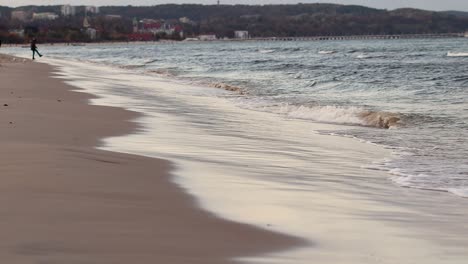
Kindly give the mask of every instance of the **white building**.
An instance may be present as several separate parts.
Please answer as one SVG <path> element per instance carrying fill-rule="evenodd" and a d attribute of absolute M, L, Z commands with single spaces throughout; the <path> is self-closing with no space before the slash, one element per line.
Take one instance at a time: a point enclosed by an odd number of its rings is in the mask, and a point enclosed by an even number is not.
<path fill-rule="evenodd" d="M 468 38 L 468 31 L 466 31 L 464 35 L 465 38 Z"/>
<path fill-rule="evenodd" d="M 93 28 L 87 28 L 85 32 L 86 32 L 86 34 L 91 40 L 95 40 L 97 37 L 97 30 Z"/>
<path fill-rule="evenodd" d="M 217 40 L 217 39 L 216 35 L 212 34 L 207 34 L 203 35 L 199 35 L 198 38 L 199 40 L 204 41 L 212 41 Z"/>
<path fill-rule="evenodd" d="M 35 20 L 54 20 L 58 18 L 59 16 L 57 14 L 49 12 L 46 12 L 42 13 L 33 13 L 33 15 L 32 19 Z"/>
<path fill-rule="evenodd" d="M 28 15 L 30 15 L 25 11 L 12 11 L 11 13 L 11 17 L 13 20 L 26 21 L 28 19 Z"/>
<path fill-rule="evenodd" d="M 86 6 L 85 8 L 85 12 L 88 14 L 98 14 L 99 12 L 99 7 L 95 6 Z"/>
<path fill-rule="evenodd" d="M 75 16 L 76 14 L 76 8 L 75 6 L 67 5 L 63 5 L 61 8 L 61 14 L 64 16 Z"/>
<path fill-rule="evenodd" d="M 194 24 L 194 22 L 190 19 L 187 17 L 181 17 L 180 19 L 179 17 L 179 22 L 183 23 L 184 24 Z"/>
<path fill-rule="evenodd" d="M 86 16 L 83 20 L 83 27 L 85 28 L 89 28 L 90 26 L 90 24 L 87 17 Z"/>
<path fill-rule="evenodd" d="M 247 31 L 235 31 L 234 34 L 235 38 L 238 39 L 248 39 L 249 37 L 249 32 Z"/>
<path fill-rule="evenodd" d="M 122 18 L 121 15 L 116 15 L 108 14 L 110 15 L 106 15 L 103 17 L 107 20 L 120 20 Z"/>
<path fill-rule="evenodd" d="M 23 37 L 25 36 L 25 32 L 24 29 L 13 29 L 8 31 L 10 32 L 8 33 L 15 35 L 20 36 L 18 37 Z"/>

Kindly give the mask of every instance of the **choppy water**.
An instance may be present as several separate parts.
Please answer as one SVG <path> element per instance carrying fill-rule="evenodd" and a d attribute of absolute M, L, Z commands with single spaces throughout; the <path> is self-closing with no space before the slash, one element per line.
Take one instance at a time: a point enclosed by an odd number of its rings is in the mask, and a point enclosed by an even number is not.
<path fill-rule="evenodd" d="M 425 189 L 449 191 L 460 196 L 468 196 L 468 104 L 468 39 L 444 39 L 440 40 L 380 40 L 328 42 L 235 42 L 148 44 L 135 45 L 115 44 L 107 46 L 95 45 L 80 47 L 42 47 L 47 56 L 73 59 L 113 65 L 148 74 L 154 74 L 170 78 L 232 91 L 228 98 L 241 108 L 275 113 L 288 118 L 347 125 L 338 130 L 320 132 L 355 137 L 386 146 L 394 151 L 395 157 L 381 164 L 377 164 L 368 169 L 388 170 L 392 175 L 394 182 L 403 186 Z M 23 52 L 19 49 L 13 49 L 14 53 Z"/>

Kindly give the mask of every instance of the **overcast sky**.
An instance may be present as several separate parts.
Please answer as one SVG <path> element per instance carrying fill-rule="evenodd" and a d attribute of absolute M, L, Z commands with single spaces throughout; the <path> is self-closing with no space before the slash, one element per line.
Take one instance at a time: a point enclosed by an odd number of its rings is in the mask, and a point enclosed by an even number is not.
<path fill-rule="evenodd" d="M 305 3 L 315 3 L 319 2 L 326 3 L 354 4 L 380 8 L 393 9 L 403 7 L 411 7 L 432 10 L 453 10 L 468 11 L 468 0 L 323 0 L 298 0 L 225 0 L 220 0 L 222 4 L 291 4 L 300 2 Z M 101 6 L 106 5 L 154 5 L 168 3 L 178 3 L 176 4 L 187 3 L 215 4 L 217 0 L 0 0 L 0 5 L 12 6 L 31 5 L 51 5 L 64 4 L 87 5 L 97 5 Z"/>

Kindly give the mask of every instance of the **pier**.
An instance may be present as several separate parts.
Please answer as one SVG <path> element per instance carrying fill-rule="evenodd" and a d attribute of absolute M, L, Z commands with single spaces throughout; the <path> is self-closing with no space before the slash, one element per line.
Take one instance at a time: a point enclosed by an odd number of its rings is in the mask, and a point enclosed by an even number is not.
<path fill-rule="evenodd" d="M 339 36 L 321 36 L 299 37 L 272 37 L 256 38 L 252 38 L 249 40 L 266 41 L 312 41 L 335 40 L 362 40 L 385 39 L 425 39 L 450 38 L 461 38 L 466 37 L 465 33 L 445 33 L 443 34 L 409 34 L 387 35 L 361 35 Z"/>

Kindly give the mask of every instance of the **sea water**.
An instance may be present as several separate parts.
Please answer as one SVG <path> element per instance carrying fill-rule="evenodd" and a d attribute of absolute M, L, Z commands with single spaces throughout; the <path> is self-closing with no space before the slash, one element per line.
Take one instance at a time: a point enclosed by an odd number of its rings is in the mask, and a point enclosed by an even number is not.
<path fill-rule="evenodd" d="M 177 182 L 197 197 L 202 206 L 223 217 L 306 238 L 316 250 L 309 248 L 293 253 L 262 259 L 268 263 L 308 263 L 313 260 L 325 263 L 464 263 L 468 242 L 463 234 L 468 233 L 466 203 L 468 181 L 465 138 L 467 134 L 468 105 L 466 101 L 468 78 L 466 71 L 468 43 L 465 39 L 442 39 L 438 40 L 396 40 L 301 42 L 223 42 L 116 44 L 79 46 L 44 46 L 45 61 L 58 67 L 58 74 L 72 84 L 100 96 L 92 103 L 122 107 L 144 113 L 137 121 L 142 125 L 137 133 L 124 137 L 105 139 L 102 146 L 107 149 L 169 159 L 177 164 Z M 13 54 L 26 55 L 28 51 L 15 48 L 6 51 Z"/>
<path fill-rule="evenodd" d="M 299 119 L 330 124 L 342 124 L 347 126 L 337 131 L 320 131 L 337 135 L 352 136 L 384 146 L 394 151 L 395 157 L 377 166 L 390 172 L 395 183 L 408 187 L 448 191 L 463 197 L 468 196 L 468 119 L 468 39 L 431 39 L 427 40 L 387 40 L 303 42 L 224 42 L 149 44 L 131 45 L 125 44 L 91 45 L 80 47 L 65 46 L 43 47 L 46 56 L 91 62 L 122 67 L 149 75 L 157 75 L 176 80 L 182 80 L 204 86 L 231 90 L 229 98 L 240 108 L 269 112 L 293 119 Z"/>

